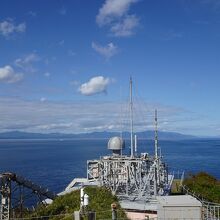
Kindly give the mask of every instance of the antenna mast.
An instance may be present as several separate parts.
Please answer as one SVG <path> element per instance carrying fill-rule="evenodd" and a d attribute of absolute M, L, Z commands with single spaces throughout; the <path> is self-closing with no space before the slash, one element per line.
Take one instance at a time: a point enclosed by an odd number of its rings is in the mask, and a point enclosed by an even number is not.
<path fill-rule="evenodd" d="M 135 156 L 134 155 L 133 142 L 133 106 L 132 91 L 132 77 L 130 77 L 130 132 L 131 138 L 130 136 L 131 141 L 130 139 L 131 143 L 131 157 Z"/>
<path fill-rule="evenodd" d="M 120 104 L 121 102 L 120 111 L 120 130 L 121 128 L 120 132 L 120 136 L 122 139 L 123 135 L 123 130 L 122 132 L 123 128 L 123 127 L 122 123 L 123 125 L 122 120 L 122 87 L 120 87 Z"/>
<path fill-rule="evenodd" d="M 155 158 L 157 161 L 158 157 L 158 128 L 157 113 L 157 109 L 155 109 Z"/>

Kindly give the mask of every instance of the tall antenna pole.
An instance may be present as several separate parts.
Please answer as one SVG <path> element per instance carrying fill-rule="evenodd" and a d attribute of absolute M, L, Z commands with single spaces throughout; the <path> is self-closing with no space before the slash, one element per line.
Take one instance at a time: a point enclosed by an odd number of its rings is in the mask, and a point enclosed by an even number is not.
<path fill-rule="evenodd" d="M 130 132 L 131 138 L 130 136 L 131 141 L 130 139 L 131 143 L 131 157 L 135 156 L 134 155 L 133 142 L 133 106 L 132 91 L 132 77 L 130 77 Z"/>
<path fill-rule="evenodd" d="M 157 113 L 157 109 L 155 109 L 155 158 L 157 161 L 158 157 L 158 128 Z"/>
<path fill-rule="evenodd" d="M 137 153 L 137 135 L 134 135 L 134 150 L 136 156 Z"/>
<path fill-rule="evenodd" d="M 121 103 L 120 108 L 120 136 L 122 139 L 123 135 L 123 130 L 122 132 L 123 128 L 122 123 L 123 125 L 122 120 L 122 87 L 120 87 L 120 105 Z"/>
<path fill-rule="evenodd" d="M 157 185 L 160 181 L 160 174 L 159 176 L 160 170 L 160 161 L 159 161 L 161 158 L 161 154 L 158 159 L 158 122 L 157 113 L 157 109 L 155 109 L 155 155 L 156 167 L 155 172 L 156 170 L 155 175 L 155 180 L 154 180 L 156 184 L 156 188 L 157 186 Z M 156 189 L 157 191 L 157 188 Z"/>

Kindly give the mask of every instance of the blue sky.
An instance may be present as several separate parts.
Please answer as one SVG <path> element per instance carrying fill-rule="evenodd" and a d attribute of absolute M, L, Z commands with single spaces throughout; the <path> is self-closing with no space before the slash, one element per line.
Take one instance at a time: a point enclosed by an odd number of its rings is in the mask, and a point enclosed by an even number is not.
<path fill-rule="evenodd" d="M 1 119 L 0 131 L 18 130 L 44 133 L 55 132 L 76 133 L 107 130 L 114 131 L 121 129 L 120 121 L 124 121 L 123 130 L 128 129 L 126 116 L 128 115 L 126 102 L 128 95 L 129 76 L 132 75 L 134 82 L 134 98 L 137 104 L 135 108 L 135 130 L 141 130 L 152 129 L 154 108 L 158 108 L 160 129 L 164 131 L 175 131 L 187 134 L 204 135 L 220 135 L 220 104 L 219 100 L 220 64 L 220 2 L 216 0 L 88 0 L 40 0 L 36 1 L 32 0 L 1 0 L 0 5 L 0 114 Z"/>

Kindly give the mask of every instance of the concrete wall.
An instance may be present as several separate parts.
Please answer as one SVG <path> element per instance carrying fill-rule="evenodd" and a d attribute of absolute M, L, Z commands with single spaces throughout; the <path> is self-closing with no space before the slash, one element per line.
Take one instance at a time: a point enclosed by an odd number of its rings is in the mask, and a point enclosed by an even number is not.
<path fill-rule="evenodd" d="M 198 220 L 202 219 L 201 216 L 201 207 L 188 207 L 184 206 L 180 207 L 165 207 L 159 206 L 158 209 L 158 220 L 166 220 L 164 219 L 171 220 L 185 220 L 183 219 L 192 220 Z"/>
<path fill-rule="evenodd" d="M 157 214 L 148 213 L 134 212 L 130 212 L 126 211 L 126 214 L 129 219 L 134 220 L 147 220 L 149 216 L 149 219 L 155 219 L 153 218 L 157 219 Z"/>

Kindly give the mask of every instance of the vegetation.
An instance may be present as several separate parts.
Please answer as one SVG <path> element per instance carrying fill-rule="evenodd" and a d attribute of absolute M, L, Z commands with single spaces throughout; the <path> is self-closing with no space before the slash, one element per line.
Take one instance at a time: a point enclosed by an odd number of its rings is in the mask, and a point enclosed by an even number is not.
<path fill-rule="evenodd" d="M 50 216 L 49 219 L 55 219 L 72 220 L 74 211 L 78 211 L 80 208 L 80 191 L 78 190 L 71 193 L 61 196 L 60 196 L 54 200 L 52 204 L 48 205 L 47 207 L 39 206 L 36 211 L 32 214 L 32 217 L 45 216 Z M 92 210 L 96 211 L 96 218 L 99 219 L 111 219 L 111 205 L 112 203 L 116 203 L 118 208 L 117 207 L 118 215 L 120 218 L 127 219 L 125 214 L 123 210 L 121 208 L 118 202 L 117 196 L 113 196 L 109 190 L 103 187 L 86 187 L 85 189 L 85 193 L 89 195 L 89 205 L 88 210 L 92 211 Z"/>
<path fill-rule="evenodd" d="M 191 174 L 185 179 L 184 184 L 185 185 L 189 188 L 191 192 L 195 192 L 195 194 L 201 197 L 206 200 L 211 202 L 220 203 L 220 181 L 215 178 L 212 176 L 204 172 L 201 172 L 195 175 Z"/>
<path fill-rule="evenodd" d="M 80 191 L 78 190 L 73 192 L 56 198 L 53 203 L 47 206 L 39 206 L 34 213 L 32 213 L 30 217 L 35 217 L 46 216 L 42 219 L 67 220 L 72 220 L 74 211 L 78 211 L 80 208 Z M 90 201 L 87 211 L 96 211 L 96 215 L 97 219 L 111 219 L 111 204 L 116 202 L 118 209 L 117 207 L 118 217 L 120 218 L 127 219 L 126 216 L 119 203 L 117 197 L 112 195 L 110 190 L 103 187 L 85 187 L 85 193 L 89 195 L 89 201 Z M 211 202 L 220 203 L 220 181 L 205 172 L 201 172 L 197 174 L 191 174 L 185 179 L 183 184 L 187 186 L 191 192 L 192 192 L 206 200 Z M 174 180 L 172 188 L 172 194 L 181 194 L 180 180 Z"/>

